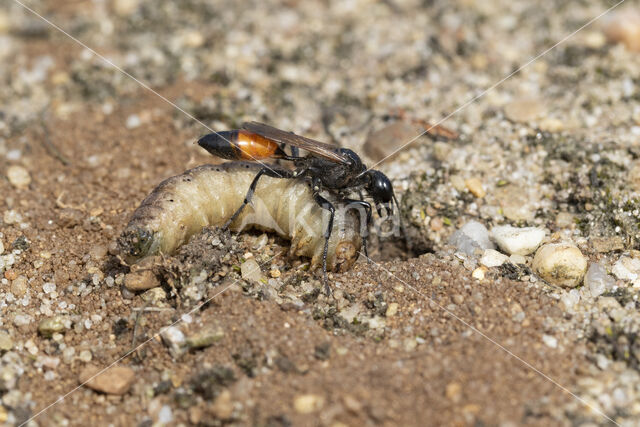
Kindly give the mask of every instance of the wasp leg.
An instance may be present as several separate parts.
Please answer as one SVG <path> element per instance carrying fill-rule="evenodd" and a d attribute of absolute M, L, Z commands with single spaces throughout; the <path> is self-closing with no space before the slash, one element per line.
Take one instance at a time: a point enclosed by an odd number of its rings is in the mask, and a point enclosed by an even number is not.
<path fill-rule="evenodd" d="M 327 266 L 328 244 L 332 231 L 335 212 L 335 207 L 326 199 L 316 192 L 315 191 L 313 195 L 315 202 L 323 209 L 327 209 L 330 213 L 329 222 L 324 234 L 325 241 L 323 251 L 323 277 L 325 292 L 327 296 L 331 295 L 331 289 L 328 284 L 327 271 Z"/>
<path fill-rule="evenodd" d="M 342 200 L 349 206 L 352 205 L 360 206 L 365 209 L 366 213 L 366 222 L 364 230 L 361 226 L 362 238 L 362 243 L 364 250 L 364 254 L 367 259 L 367 263 L 372 263 L 368 255 L 368 248 L 367 244 L 369 231 L 369 227 L 371 223 L 372 217 L 372 209 L 371 204 L 363 200 L 350 199 L 346 198 Z"/>
<path fill-rule="evenodd" d="M 293 176 L 292 172 L 288 170 L 282 169 L 277 170 L 268 167 L 264 167 L 257 173 L 252 182 L 247 193 L 246 194 L 242 204 L 236 211 L 225 223 L 222 228 L 227 229 L 240 214 L 246 205 L 250 203 L 258 183 L 259 179 L 264 175 L 271 177 L 278 178 L 292 178 Z"/>

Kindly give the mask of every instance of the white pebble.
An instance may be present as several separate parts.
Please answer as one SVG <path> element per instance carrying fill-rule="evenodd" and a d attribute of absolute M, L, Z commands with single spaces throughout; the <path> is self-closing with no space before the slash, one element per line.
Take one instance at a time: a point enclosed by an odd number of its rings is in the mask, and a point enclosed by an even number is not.
<path fill-rule="evenodd" d="M 490 268 L 499 266 L 503 264 L 509 260 L 509 257 L 493 249 L 486 249 L 483 254 L 480 260 L 480 264 Z"/>
<path fill-rule="evenodd" d="M 0 240 L 0 256 L 4 251 L 4 246 L 2 240 Z"/>
<path fill-rule="evenodd" d="M 542 228 L 532 227 L 519 228 L 508 225 L 493 227 L 491 231 L 491 237 L 502 250 L 509 254 L 527 255 L 533 253 L 541 243 L 544 238 L 546 233 Z"/>
<path fill-rule="evenodd" d="M 604 267 L 599 263 L 592 263 L 588 269 L 584 279 L 584 283 L 589 289 L 593 297 L 599 296 L 609 289 L 611 289 L 615 284 L 615 280 L 609 275 L 607 273 Z"/>
<path fill-rule="evenodd" d="M 82 350 L 79 355 L 79 359 L 84 362 L 88 362 L 92 360 L 92 354 L 90 350 Z"/>
<path fill-rule="evenodd" d="M 3 218 L 4 223 L 9 225 L 18 223 L 22 221 L 22 217 L 17 211 L 13 210 L 7 210 L 9 211 L 5 211 Z"/>
<path fill-rule="evenodd" d="M 12 165 L 7 170 L 7 177 L 9 181 L 14 187 L 23 189 L 28 187 L 31 181 L 31 178 L 29 173 L 24 167 L 16 165 Z"/>
<path fill-rule="evenodd" d="M 582 280 L 587 268 L 587 261 L 581 252 L 575 245 L 568 243 L 544 244 L 536 253 L 532 265 L 534 271 L 544 280 L 552 284 L 567 287 L 576 287 Z"/>
<path fill-rule="evenodd" d="M 158 422 L 162 425 L 166 425 L 172 422 L 173 421 L 173 417 L 171 408 L 167 405 L 163 405 L 158 414 Z"/>
<path fill-rule="evenodd" d="M 129 116 L 128 117 L 126 121 L 126 127 L 129 129 L 137 128 L 141 125 L 141 121 L 138 115 L 133 114 Z"/>
<path fill-rule="evenodd" d="M 577 289 L 573 289 L 565 293 L 564 292 L 560 298 L 560 302 L 563 307 L 565 311 L 570 311 L 577 305 L 581 298 L 580 293 Z"/>
<path fill-rule="evenodd" d="M 551 348 L 557 348 L 558 344 L 558 342 L 556 338 L 552 336 L 546 334 L 542 336 L 542 341 L 543 339 L 544 344 Z"/>
<path fill-rule="evenodd" d="M 449 244 L 455 246 L 457 250 L 471 256 L 475 255 L 476 250 L 494 249 L 495 247 L 489 238 L 489 233 L 486 227 L 482 224 L 476 221 L 470 221 L 462 227 L 454 233 L 453 233 L 449 239 Z"/>
<path fill-rule="evenodd" d="M 633 281 L 637 279 L 640 275 L 640 259 L 632 258 L 623 256 L 615 263 L 612 269 L 612 272 L 618 279 L 623 280 Z"/>
<path fill-rule="evenodd" d="M 56 286 L 55 283 L 48 282 L 43 285 L 43 290 L 45 294 L 48 294 L 55 291 L 56 290 Z"/>

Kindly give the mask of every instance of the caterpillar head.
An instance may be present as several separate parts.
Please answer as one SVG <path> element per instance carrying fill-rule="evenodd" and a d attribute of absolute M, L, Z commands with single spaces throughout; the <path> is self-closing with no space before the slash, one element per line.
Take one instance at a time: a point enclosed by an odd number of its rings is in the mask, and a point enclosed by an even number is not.
<path fill-rule="evenodd" d="M 127 262 L 132 262 L 145 256 L 150 254 L 152 245 L 153 245 L 155 233 L 147 229 L 139 227 L 132 227 L 124 230 L 124 231 L 118 240 L 118 244 L 120 251 Z"/>

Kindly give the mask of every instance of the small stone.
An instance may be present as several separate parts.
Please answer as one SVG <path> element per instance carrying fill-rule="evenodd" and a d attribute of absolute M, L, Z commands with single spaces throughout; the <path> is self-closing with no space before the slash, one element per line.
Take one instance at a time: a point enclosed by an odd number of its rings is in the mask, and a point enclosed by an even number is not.
<path fill-rule="evenodd" d="M 126 127 L 129 129 L 133 129 L 139 127 L 141 124 L 141 120 L 139 116 L 134 114 L 129 116 L 128 115 L 126 122 Z"/>
<path fill-rule="evenodd" d="M 516 254 L 512 254 L 509 258 L 509 260 L 512 264 L 517 265 L 522 265 L 526 264 L 527 260 L 526 259 L 523 255 Z"/>
<path fill-rule="evenodd" d="M 486 227 L 482 224 L 476 221 L 469 221 L 461 228 L 452 234 L 449 240 L 449 244 L 455 246 L 457 250 L 472 256 L 476 254 L 476 250 L 482 252 L 486 249 L 494 249 L 495 247 L 489 238 L 489 233 Z"/>
<path fill-rule="evenodd" d="M 7 177 L 10 183 L 15 187 L 21 189 L 27 188 L 31 181 L 30 173 L 22 166 L 12 165 L 7 170 Z"/>
<path fill-rule="evenodd" d="M 152 270 L 139 270 L 141 271 L 132 272 L 125 275 L 124 284 L 127 289 L 131 291 L 139 291 L 146 290 L 160 286 L 160 282 L 155 275 Z"/>
<path fill-rule="evenodd" d="M 90 255 L 93 260 L 100 260 L 104 258 L 107 254 L 108 250 L 107 246 L 103 245 L 96 245 L 91 248 L 89 252 Z"/>
<path fill-rule="evenodd" d="M 270 276 L 273 278 L 278 278 L 281 276 L 281 272 L 279 269 L 275 268 L 274 268 L 270 270 Z"/>
<path fill-rule="evenodd" d="M 317 411 L 321 409 L 324 405 L 324 397 L 314 394 L 306 394 L 297 396 L 294 400 L 294 407 L 297 412 L 301 414 L 309 414 Z"/>
<path fill-rule="evenodd" d="M 445 391 L 445 396 L 450 400 L 455 403 L 459 402 L 461 400 L 462 396 L 462 387 L 459 383 L 455 382 L 450 382 L 452 383 L 447 384 Z"/>
<path fill-rule="evenodd" d="M 564 122 L 556 118 L 548 117 L 541 120 L 539 125 L 539 129 L 547 132 L 554 133 L 561 132 L 564 128 Z"/>
<path fill-rule="evenodd" d="M 100 373 L 101 369 L 95 366 L 88 366 L 79 374 L 79 382 L 96 391 L 108 394 L 117 395 L 123 395 L 129 390 L 135 379 L 135 372 L 131 368 L 119 366 L 109 368 Z"/>
<path fill-rule="evenodd" d="M 542 278 L 549 283 L 565 287 L 575 287 L 581 282 L 587 268 L 587 261 L 580 251 L 575 245 L 568 243 L 544 244 L 536 253 L 532 266 L 534 271 Z"/>
<path fill-rule="evenodd" d="M 78 357 L 80 360 L 86 363 L 91 361 L 92 359 L 92 354 L 90 350 L 84 350 L 82 351 L 81 351 Z"/>
<path fill-rule="evenodd" d="M 623 10 L 616 11 L 606 18 L 604 26 L 604 32 L 608 41 L 612 43 L 622 43 L 629 51 L 636 52 L 640 52 L 640 10 L 633 8 L 627 8 Z"/>
<path fill-rule="evenodd" d="M 614 278 L 607 274 L 606 269 L 599 263 L 592 263 L 589 267 L 585 276 L 584 281 L 585 286 L 588 287 L 593 297 L 599 296 L 608 290 L 612 289 L 615 284 Z"/>
<path fill-rule="evenodd" d="M 617 278 L 621 280 L 634 281 L 640 277 L 640 259 L 623 256 L 613 265 L 612 274 Z"/>
<path fill-rule="evenodd" d="M 499 266 L 503 264 L 509 260 L 509 257 L 499 252 L 494 249 L 486 249 L 483 254 L 480 260 L 480 264 L 490 268 Z"/>
<path fill-rule="evenodd" d="M 546 345 L 551 348 L 557 348 L 558 344 L 558 342 L 556 338 L 552 336 L 546 334 L 542 336 L 542 339 L 545 344 Z"/>
<path fill-rule="evenodd" d="M 545 108 L 542 102 L 536 99 L 521 99 L 519 100 L 515 100 L 506 105 L 504 109 L 505 114 L 508 119 L 514 122 L 526 123 L 533 120 L 537 119 L 545 114 Z"/>
<path fill-rule="evenodd" d="M 482 198 L 486 195 L 486 192 L 483 187 L 482 182 L 480 179 L 476 178 L 470 178 L 464 181 L 467 188 L 475 197 Z"/>
<path fill-rule="evenodd" d="M 541 243 L 546 234 L 544 230 L 536 227 L 529 227 L 519 228 L 508 225 L 492 227 L 491 236 L 494 242 L 505 252 L 509 254 L 529 255 L 535 251 Z"/>
<path fill-rule="evenodd" d="M 167 299 L 167 293 L 163 288 L 159 287 L 155 287 L 150 289 L 149 289 L 141 294 L 140 296 L 143 301 L 157 307 L 164 306 Z"/>
<path fill-rule="evenodd" d="M 17 211 L 13 210 L 6 210 L 3 216 L 3 220 L 5 224 L 10 225 L 19 223 L 22 221 L 22 217 Z"/>
<path fill-rule="evenodd" d="M 139 5 L 140 0 L 114 0 L 113 5 L 114 11 L 119 15 L 124 17 L 129 15 L 136 11 Z"/>
<path fill-rule="evenodd" d="M 10 335 L 5 331 L 0 330 L 0 351 L 10 351 L 13 347 L 13 341 Z"/>
<path fill-rule="evenodd" d="M 181 356 L 184 351 L 186 343 L 186 339 L 184 334 L 178 327 L 174 326 L 170 326 L 161 331 L 161 337 L 166 346 L 168 347 L 171 354 L 175 357 Z"/>
<path fill-rule="evenodd" d="M 55 316 L 51 317 L 48 317 L 41 320 L 38 325 L 38 332 L 43 336 L 49 338 L 55 333 L 63 333 L 65 330 L 65 322 L 63 316 Z"/>
<path fill-rule="evenodd" d="M 222 420 L 226 420 L 231 418 L 233 414 L 233 405 L 231 393 L 226 388 L 217 396 L 211 408 L 213 415 L 217 418 Z"/>
<path fill-rule="evenodd" d="M 241 266 L 241 274 L 243 279 L 246 280 L 256 282 L 260 282 L 262 278 L 261 270 L 260 267 L 254 258 L 250 258 L 245 261 Z"/>
<path fill-rule="evenodd" d="M 207 347 L 220 340 L 224 337 L 224 330 L 220 327 L 210 327 L 202 330 L 190 336 L 186 340 L 186 345 L 191 349 L 198 349 Z"/>
<path fill-rule="evenodd" d="M 473 278 L 477 280 L 483 280 L 485 277 L 485 273 L 486 275 L 487 268 L 483 266 L 482 266 L 473 270 L 472 275 Z"/>
<path fill-rule="evenodd" d="M 624 244 L 623 239 L 619 236 L 613 236 L 609 237 L 592 237 L 590 240 L 593 247 L 595 251 L 601 253 L 605 253 L 622 250 L 624 249 Z"/>
<path fill-rule="evenodd" d="M 27 291 L 28 285 L 26 276 L 20 275 L 12 281 L 11 286 L 11 291 L 13 295 L 17 297 L 21 297 L 25 295 Z"/>
<path fill-rule="evenodd" d="M 577 289 L 572 289 L 569 291 L 564 293 L 560 298 L 560 302 L 563 307 L 564 311 L 569 311 L 573 309 L 577 305 L 581 298 L 580 293 Z"/>
<path fill-rule="evenodd" d="M 423 133 L 423 129 L 415 125 L 401 121 L 397 121 L 379 130 L 375 131 L 368 135 L 363 146 L 363 152 L 374 161 L 377 162 L 390 156 L 394 157 L 398 154 L 394 152 L 402 147 L 408 141 Z"/>
<path fill-rule="evenodd" d="M 0 256 L 4 251 L 4 246 L 2 240 L 0 240 Z"/>
<path fill-rule="evenodd" d="M 388 317 L 392 317 L 396 315 L 398 311 L 399 306 L 397 302 L 396 304 L 395 302 L 389 304 L 385 313 L 385 316 Z"/>
<path fill-rule="evenodd" d="M 167 425 L 169 424 L 174 420 L 172 412 L 171 407 L 167 405 L 163 405 L 158 412 L 157 417 L 157 422 L 161 425 Z"/>

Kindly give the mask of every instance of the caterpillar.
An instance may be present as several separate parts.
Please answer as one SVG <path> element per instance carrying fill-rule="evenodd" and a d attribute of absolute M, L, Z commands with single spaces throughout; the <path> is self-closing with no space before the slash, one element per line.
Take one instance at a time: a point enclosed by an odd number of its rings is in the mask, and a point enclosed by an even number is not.
<path fill-rule="evenodd" d="M 117 241 L 125 262 L 132 264 L 145 257 L 157 254 L 170 254 L 206 226 L 222 226 L 242 204 L 250 184 L 261 167 L 258 163 L 230 162 L 219 165 L 203 165 L 162 181 L 146 198 L 134 212 L 128 224 Z M 256 189 L 253 200 L 228 227 L 233 231 L 255 228 L 273 232 L 291 241 L 290 251 L 293 255 L 311 258 L 311 267 L 321 266 L 324 244 L 324 232 L 327 222 L 328 212 L 320 207 L 314 200 L 308 183 L 298 179 L 263 177 Z M 327 271 L 347 271 L 357 259 L 361 246 L 360 219 L 354 210 L 346 208 L 331 194 L 326 194 L 326 198 L 337 206 L 332 232 L 328 244 Z"/>

